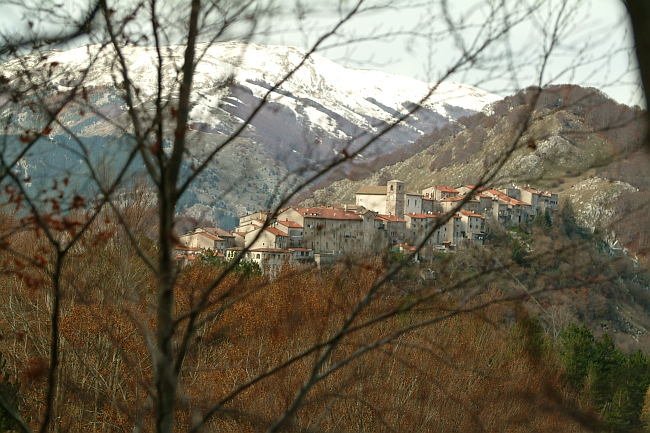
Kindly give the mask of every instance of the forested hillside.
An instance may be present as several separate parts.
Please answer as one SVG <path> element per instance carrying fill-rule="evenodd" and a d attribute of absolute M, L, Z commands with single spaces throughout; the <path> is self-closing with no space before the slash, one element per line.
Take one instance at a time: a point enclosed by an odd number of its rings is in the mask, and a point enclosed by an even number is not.
<path fill-rule="evenodd" d="M 649 276 L 636 272 L 629 260 L 610 260 L 566 212 L 552 221 L 540 217 L 529 229 L 508 232 L 492 227 L 485 246 L 436 256 L 431 264 L 407 266 L 389 280 L 322 367 L 326 373 L 285 431 L 486 431 L 640 431 L 644 421 L 641 413 L 650 378 L 650 359 L 637 349 L 647 349 L 646 331 L 650 323 L 647 313 L 632 320 L 618 306 L 650 311 L 650 296 L 645 289 Z M 197 330 L 197 343 L 186 357 L 182 376 L 184 384 L 177 409 L 178 429 L 189 429 L 197 406 L 208 415 L 216 406 L 220 415 L 208 419 L 208 429 L 243 432 L 261 430 L 281 414 L 310 368 L 304 359 L 316 356 L 312 348 L 329 339 L 381 274 L 400 257 L 389 252 L 361 259 L 350 257 L 327 269 L 286 268 L 273 281 L 246 267 L 238 267 L 224 279 L 210 296 L 209 318 Z M 128 243 L 122 230 L 101 224 L 84 235 L 81 245 L 93 247 L 92 255 L 79 250 L 61 271 L 65 296 L 61 304 L 60 381 L 66 385 L 56 424 L 61 430 L 86 431 L 92 426 L 110 431 L 128 431 L 136 421 L 147 431 L 154 420 L 134 410 L 134 402 L 147 398 L 148 363 L 146 339 L 139 338 L 143 328 L 155 323 L 155 311 L 149 307 L 153 301 L 155 279 Z M 1 277 L 0 327 L 2 331 L 4 384 L 11 384 L 21 414 L 36 425 L 47 385 L 50 315 L 48 292 L 38 289 L 46 275 L 14 255 L 3 251 L 0 257 L 7 271 Z M 179 273 L 177 315 L 182 318 L 226 266 L 212 257 L 207 257 Z M 27 257 L 49 257 L 43 237 L 32 231 L 11 236 Z M 134 207 L 127 216 L 137 221 L 135 236 L 141 236 L 151 229 Z M 14 226 L 10 216 L 3 215 L 3 231 Z M 5 414 L 0 413 L 0 424 L 12 426 Z"/>

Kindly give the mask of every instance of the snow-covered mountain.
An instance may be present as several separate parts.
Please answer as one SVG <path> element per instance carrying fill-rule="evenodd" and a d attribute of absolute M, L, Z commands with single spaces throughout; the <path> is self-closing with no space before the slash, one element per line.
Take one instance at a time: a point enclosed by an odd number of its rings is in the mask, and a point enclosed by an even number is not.
<path fill-rule="evenodd" d="M 289 173 L 300 171 L 301 179 L 329 162 L 345 149 L 350 153 L 359 149 L 419 104 L 421 108 L 364 150 L 357 161 L 371 167 L 373 161 L 391 162 L 391 155 L 402 151 L 402 157 L 412 154 L 411 146 L 422 136 L 461 117 L 475 113 L 499 97 L 471 86 L 450 82 L 433 85 L 407 77 L 366 70 L 345 68 L 315 53 L 306 59 L 304 51 L 295 47 L 267 46 L 235 41 L 199 46 L 197 52 L 200 57 L 194 78 L 192 108 L 190 113 L 191 129 L 195 130 L 189 159 L 199 160 L 247 119 L 271 89 L 264 106 L 251 121 L 237 144 L 245 148 L 224 157 L 228 164 L 241 167 L 242 172 L 258 171 L 262 176 L 251 183 L 252 190 L 259 190 L 261 182 L 270 190 Z M 90 97 L 90 103 L 100 117 L 87 110 L 61 113 L 70 128 L 82 137 L 91 138 L 117 136 L 118 130 L 104 119 L 112 119 L 115 125 L 124 125 L 126 108 L 121 95 L 122 74 L 118 70 L 119 63 L 110 46 L 92 45 L 65 51 L 53 51 L 25 56 L 0 65 L 0 73 L 10 84 L 24 79 L 24 71 L 30 70 L 30 79 L 46 81 L 61 94 L 77 85 L 82 79 Z M 146 113 L 157 91 L 157 55 L 154 47 L 126 47 L 124 51 L 130 76 L 137 90 L 138 102 Z M 163 47 L 163 98 L 173 102 L 179 85 L 177 72 L 183 63 L 184 46 Z M 232 185 L 204 188 L 197 184 L 194 188 L 200 202 L 210 205 L 209 196 L 231 189 Z M 232 211 L 236 213 L 263 202 L 238 200 Z M 339 175 L 349 174 L 355 168 L 349 164 Z M 294 71 L 278 88 L 273 88 Z"/>

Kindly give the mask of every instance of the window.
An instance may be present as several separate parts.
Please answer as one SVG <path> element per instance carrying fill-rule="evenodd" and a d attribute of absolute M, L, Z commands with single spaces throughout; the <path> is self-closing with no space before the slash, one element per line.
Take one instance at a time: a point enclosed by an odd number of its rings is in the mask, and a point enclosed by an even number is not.
<path fill-rule="evenodd" d="M 258 252 L 257 257 L 257 259 L 260 259 L 260 255 Z"/>

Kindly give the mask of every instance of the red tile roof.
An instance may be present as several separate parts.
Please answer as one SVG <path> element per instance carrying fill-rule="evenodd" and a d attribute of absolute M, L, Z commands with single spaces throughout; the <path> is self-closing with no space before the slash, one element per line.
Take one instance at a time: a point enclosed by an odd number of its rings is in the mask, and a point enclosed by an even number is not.
<path fill-rule="evenodd" d="M 502 198 L 501 197 L 511 198 L 502 192 L 495 189 L 487 189 L 486 192 L 494 196 Z"/>
<path fill-rule="evenodd" d="M 477 214 L 468 210 L 460 210 L 460 213 L 463 215 L 470 217 L 485 218 L 483 215 Z"/>
<path fill-rule="evenodd" d="M 276 228 L 272 227 L 266 227 L 265 230 L 275 235 L 276 236 L 284 237 L 288 237 L 289 236 L 285 233 L 281 231 Z"/>
<path fill-rule="evenodd" d="M 224 239 L 206 232 L 199 232 L 198 235 L 205 237 L 214 241 L 223 241 Z"/>
<path fill-rule="evenodd" d="M 451 187 L 447 186 L 437 185 L 438 186 L 434 186 L 434 188 L 442 192 L 454 193 L 458 193 L 460 192 Z"/>
<path fill-rule="evenodd" d="M 445 202 L 453 202 L 460 201 L 464 199 L 464 197 L 460 196 L 455 196 L 451 197 L 448 197 L 440 201 Z"/>
<path fill-rule="evenodd" d="M 297 223 L 292 221 L 287 220 L 285 221 L 276 221 L 280 224 L 287 227 L 292 228 L 303 228 L 303 226 Z"/>
<path fill-rule="evenodd" d="M 179 254 L 175 255 L 176 260 L 177 259 L 184 259 L 188 261 L 193 261 L 198 257 L 195 255 L 182 255 Z"/>
<path fill-rule="evenodd" d="M 487 192 L 498 198 L 503 202 L 507 204 L 514 205 L 530 206 L 530 204 L 513 198 L 508 196 L 505 194 L 497 190 L 493 189 L 488 189 Z"/>
<path fill-rule="evenodd" d="M 406 222 L 406 220 L 399 218 L 393 215 L 384 215 L 378 214 L 375 218 L 375 220 L 382 220 L 390 222 Z"/>

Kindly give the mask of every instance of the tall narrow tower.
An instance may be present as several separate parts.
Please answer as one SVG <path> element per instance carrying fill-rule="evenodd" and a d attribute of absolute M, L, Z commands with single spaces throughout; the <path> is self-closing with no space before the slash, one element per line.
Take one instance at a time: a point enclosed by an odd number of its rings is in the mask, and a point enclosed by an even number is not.
<path fill-rule="evenodd" d="M 405 202 L 405 191 L 403 182 L 396 180 L 392 180 L 387 183 L 386 210 L 387 214 L 395 216 L 399 218 L 404 218 Z"/>

